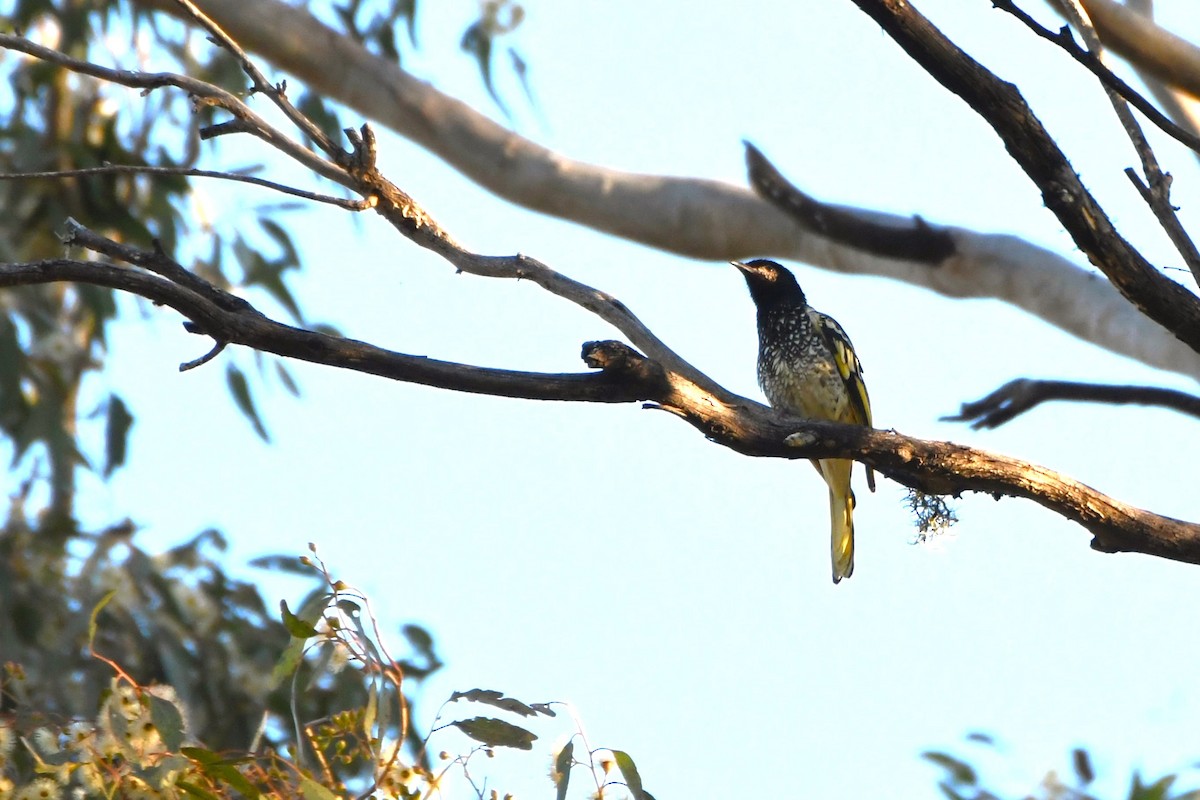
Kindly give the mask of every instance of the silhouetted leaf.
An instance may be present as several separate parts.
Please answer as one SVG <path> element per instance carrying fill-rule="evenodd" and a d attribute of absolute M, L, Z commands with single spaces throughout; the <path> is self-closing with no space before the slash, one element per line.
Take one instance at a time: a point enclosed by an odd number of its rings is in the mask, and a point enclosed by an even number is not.
<path fill-rule="evenodd" d="M 340 329 L 333 325 L 328 323 L 315 323 L 310 326 L 310 329 L 314 332 L 329 336 L 340 338 L 344 338 Z"/>
<path fill-rule="evenodd" d="M 454 692 L 449 699 L 453 702 L 462 699 L 489 705 L 527 717 L 532 716 L 540 712 L 548 716 L 554 717 L 555 713 L 544 703 L 531 706 L 513 698 L 506 697 L 500 692 L 493 690 L 485 690 L 476 688 L 465 692 Z"/>
<path fill-rule="evenodd" d="M 111 394 L 107 406 L 105 433 L 105 458 L 103 472 L 103 477 L 108 478 L 116 468 L 124 465 L 127 453 L 128 434 L 134 420 L 123 400 L 115 394 Z"/>
<path fill-rule="evenodd" d="M 314 575 L 315 571 L 313 567 L 304 563 L 295 556 L 277 554 L 258 557 L 251 560 L 248 565 L 262 569 L 273 570 L 310 577 Z"/>
<path fill-rule="evenodd" d="M 459 48 L 475 57 L 485 87 L 491 97 L 505 117 L 511 116 L 507 108 L 500 98 L 494 87 L 492 71 L 492 37 L 482 20 L 474 23 L 464 32 Z"/>
<path fill-rule="evenodd" d="M 284 364 L 282 360 L 275 360 L 276 375 L 287 391 L 294 397 L 300 397 L 301 393 L 297 384 Z"/>
<path fill-rule="evenodd" d="M 521 85 L 526 97 L 529 102 L 531 107 L 536 107 L 536 104 L 529 81 L 528 70 L 528 64 L 519 54 L 515 49 L 509 48 L 508 50 L 513 69 Z"/>
<path fill-rule="evenodd" d="M 1082 748 L 1076 748 L 1072 753 L 1074 769 L 1079 779 L 1081 785 L 1086 785 L 1090 783 L 1094 780 L 1095 776 L 1087 751 Z"/>
<path fill-rule="evenodd" d="M 16 327 L 6 315 L 0 315 L 0 429 L 11 432 L 28 413 L 28 403 L 21 388 L 21 376 L 25 371 L 26 357 L 20 345 Z"/>
<path fill-rule="evenodd" d="M 284 254 L 278 263 L 287 268 L 292 268 L 300 266 L 300 258 L 290 234 L 281 225 L 266 217 L 259 217 L 258 222 L 263 229 L 280 248 Z"/>
<path fill-rule="evenodd" d="M 977 779 L 974 769 L 968 764 L 945 753 L 933 751 L 922 752 L 921 757 L 943 768 L 957 784 L 974 785 Z"/>
<path fill-rule="evenodd" d="M 1166 800 L 1169 796 L 1169 791 L 1177 776 L 1168 775 L 1149 785 L 1143 784 L 1139 773 L 1134 773 L 1133 782 L 1129 795 L 1129 800 Z"/>
<path fill-rule="evenodd" d="M 255 406 L 247 380 L 243 372 L 233 364 L 229 364 L 227 368 L 227 382 L 236 404 L 245 417 L 250 421 L 256 433 L 265 441 L 269 441 L 269 436 Z"/>
<path fill-rule="evenodd" d="M 411 44 L 415 47 L 417 46 L 416 29 L 416 0 L 397 0 L 393 7 L 393 13 L 394 17 L 401 17 L 405 20 L 407 33 Z"/>
<path fill-rule="evenodd" d="M 299 97 L 296 106 L 303 114 L 316 124 L 319 129 L 334 142 L 341 140 L 343 127 L 337 114 L 326 103 L 320 94 L 306 90 Z"/>
<path fill-rule="evenodd" d="M 573 741 L 568 741 L 556 757 L 553 775 L 556 788 L 556 800 L 565 800 L 568 788 L 570 773 L 573 763 Z"/>
<path fill-rule="evenodd" d="M 469 720 L 458 721 L 451 723 L 471 738 L 489 746 L 501 746 L 524 750 L 532 750 L 532 744 L 538 737 L 530 731 L 502 720 L 493 718 L 476 717 Z"/>

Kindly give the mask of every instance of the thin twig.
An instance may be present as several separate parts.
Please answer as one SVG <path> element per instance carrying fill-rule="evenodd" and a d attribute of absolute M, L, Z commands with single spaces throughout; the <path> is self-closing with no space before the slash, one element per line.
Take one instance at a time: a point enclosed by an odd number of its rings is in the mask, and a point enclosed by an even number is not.
<path fill-rule="evenodd" d="M 975 401 L 963 403 L 958 414 L 942 417 L 943 421 L 971 422 L 972 429 L 989 429 L 998 427 L 1045 402 L 1060 400 L 1125 405 L 1142 405 L 1162 407 L 1200 418 L 1200 397 L 1185 392 L 1153 386 L 1098 384 L 1055 380 L 1015 379 L 1005 384 L 985 397 Z"/>
<path fill-rule="evenodd" d="M 1152 104 L 1113 75 L 1102 62 L 1102 44 L 1085 10 L 1077 0 L 1060 0 L 1057 4 L 1084 37 L 1087 49 L 1080 48 L 1067 28 L 1055 36 L 1008 0 L 993 3 L 1017 17 L 1029 27 L 1067 51 L 1099 77 L 1118 117 L 1141 161 L 1146 180 L 1142 181 L 1127 171 L 1135 187 L 1171 240 L 1195 279 L 1200 285 L 1200 252 L 1180 221 L 1170 200 L 1170 176 L 1163 172 L 1140 126 L 1129 107 L 1132 98 L 1137 98 L 1139 109 L 1153 108 Z M 1197 139 L 1172 123 L 1172 127 L 1191 138 Z M 1200 147 L 1189 144 L 1195 150 L 1200 151 Z M 1154 109 L 1161 118 L 1166 118 Z"/>
<path fill-rule="evenodd" d="M 341 167 L 326 160 L 269 124 L 232 93 L 199 79 L 170 72 L 151 73 L 107 68 L 40 45 L 20 36 L 0 33 L 0 48 L 22 52 L 49 63 L 61 66 L 71 71 L 132 88 L 151 90 L 171 86 L 184 90 L 202 102 L 222 108 L 247 124 L 251 133 L 295 160 L 307 168 L 343 186 L 353 189 L 356 183 Z"/>
<path fill-rule="evenodd" d="M 1200 137 L 1175 123 L 1125 81 L 1114 73 L 1092 53 L 1078 45 L 1073 38 L 1051 30 L 1043 26 L 1011 0 L 990 0 L 993 6 L 1014 16 L 1040 37 L 1057 45 L 1075 60 L 1090 71 L 1108 87 L 1116 91 L 1140 111 L 1157 127 L 1165 133 L 1191 149 L 1200 153 Z"/>
<path fill-rule="evenodd" d="M 179 372 L 189 371 L 205 364 L 212 360 L 224 350 L 228 343 L 221 340 L 216 340 L 212 348 L 205 355 L 193 360 L 181 363 L 179 366 Z"/>
<path fill-rule="evenodd" d="M 308 191 L 252 176 L 228 172 L 189 168 L 156 166 L 107 164 L 102 166 L 67 170 L 36 172 L 0 173 L 0 180 L 33 179 L 51 179 L 118 174 L 140 174 L 211 178 L 248 183 L 307 200 L 336 206 L 347 210 L 360 211 L 371 207 L 371 200 L 352 200 Z"/>
<path fill-rule="evenodd" d="M 189 0 L 175 0 L 188 14 L 210 33 L 215 42 L 227 50 L 237 58 L 246 74 L 252 80 L 254 91 L 268 95 L 289 120 L 331 157 L 338 159 L 344 155 L 343 151 L 335 145 L 319 127 L 297 109 L 286 96 L 286 83 L 278 85 L 271 84 L 248 56 L 241 46 L 231 37 L 212 19 Z"/>

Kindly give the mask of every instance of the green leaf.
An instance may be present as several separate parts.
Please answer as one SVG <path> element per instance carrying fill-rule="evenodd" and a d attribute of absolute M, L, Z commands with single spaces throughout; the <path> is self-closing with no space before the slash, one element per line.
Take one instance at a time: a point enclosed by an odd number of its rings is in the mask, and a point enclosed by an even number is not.
<path fill-rule="evenodd" d="M 216 796 L 197 786 L 181 779 L 176 781 L 175 785 L 182 790 L 188 795 L 198 800 L 219 800 Z"/>
<path fill-rule="evenodd" d="M 325 786 L 308 777 L 304 777 L 301 780 L 300 790 L 304 800 L 339 800 L 338 796 Z"/>
<path fill-rule="evenodd" d="M 248 780 L 234 765 L 222 762 L 216 764 L 206 765 L 202 768 L 205 773 L 215 781 L 225 783 L 235 790 L 251 800 L 259 800 L 262 792 Z"/>
<path fill-rule="evenodd" d="M 571 769 L 573 765 L 573 741 L 568 741 L 556 756 L 553 775 L 557 792 L 556 800 L 565 800 L 567 793 Z"/>
<path fill-rule="evenodd" d="M 168 700 L 148 693 L 152 721 L 168 750 L 175 751 L 181 746 L 184 736 L 184 724 L 182 714 L 177 705 Z"/>
<path fill-rule="evenodd" d="M 611 751 L 634 800 L 644 800 L 650 796 L 642 789 L 642 782 L 633 759 L 624 751 L 615 750 Z"/>
<path fill-rule="evenodd" d="M 552 717 L 557 715 L 544 703 L 531 706 L 513 698 L 506 697 L 500 692 L 493 690 L 485 690 L 476 688 L 465 692 L 454 692 L 450 698 L 451 702 L 461 699 L 489 705 L 527 717 L 533 716 L 539 712 Z"/>
<path fill-rule="evenodd" d="M 29 404 L 21 386 L 21 378 L 26 368 L 26 356 L 20 345 L 16 326 L 5 316 L 0 316 L 0 429 L 11 431 L 28 414 Z"/>
<path fill-rule="evenodd" d="M 281 600 L 280 605 L 283 624 L 290 634 L 294 639 L 305 640 L 318 636 L 320 634 L 313 625 L 297 616 L 290 611 L 285 600 Z"/>
<path fill-rule="evenodd" d="M 197 747 L 183 747 L 179 750 L 182 754 L 204 766 L 209 766 L 221 763 L 225 761 L 224 757 L 217 753 L 205 748 Z"/>
<path fill-rule="evenodd" d="M 1130 791 L 1129 800 L 1167 800 L 1170 788 L 1173 784 L 1176 776 L 1172 775 L 1165 776 L 1152 784 L 1147 785 L 1143 784 L 1139 773 L 1134 773 L 1133 784 Z"/>
<path fill-rule="evenodd" d="M 301 575 L 307 577 L 311 577 L 318 572 L 314 567 L 299 560 L 296 556 L 275 554 L 255 558 L 250 561 L 249 565 L 256 568 L 267 570 L 273 570 L 291 574 Z"/>
<path fill-rule="evenodd" d="M 961 785 L 975 785 L 977 778 L 974 769 L 968 764 L 945 753 L 933 751 L 928 751 L 921 754 L 921 757 L 943 768 L 954 782 Z"/>
<path fill-rule="evenodd" d="M 475 57 L 485 88 L 501 112 L 507 117 L 511 117 L 510 112 L 500 98 L 494 86 L 492 72 L 492 53 L 493 37 L 481 19 L 468 27 L 460 42 L 460 48 Z"/>
<path fill-rule="evenodd" d="M 365 735 L 369 741 L 374 738 L 373 728 L 377 717 L 378 707 L 378 688 L 376 682 L 370 682 L 368 689 L 368 701 L 363 711 L 362 726 Z"/>
<path fill-rule="evenodd" d="M 489 746 L 501 746 L 524 750 L 532 750 L 532 744 L 538 737 L 530 731 L 502 720 L 493 718 L 476 717 L 469 720 L 458 721 L 451 723 L 471 738 Z"/>
<path fill-rule="evenodd" d="M 174 754 L 165 757 L 161 757 L 155 761 L 147 769 L 134 771 L 153 788 L 161 791 L 166 787 L 174 784 L 175 778 L 190 766 L 189 760 L 183 756 Z"/>
<path fill-rule="evenodd" d="M 285 228 L 267 217 L 260 217 L 257 222 L 283 252 L 283 257 L 279 263 L 284 267 L 298 267 L 300 263 L 299 255 L 290 235 Z"/>
<path fill-rule="evenodd" d="M 111 394 L 107 406 L 105 433 L 105 457 L 103 475 L 106 479 L 119 467 L 125 464 L 127 452 L 128 435 L 134 420 L 123 400 L 115 394 Z"/>
<path fill-rule="evenodd" d="M 282 360 L 275 360 L 276 375 L 284 387 L 292 396 L 297 398 L 301 396 L 300 388 L 285 365 Z"/>
<path fill-rule="evenodd" d="M 245 417 L 250 421 L 255 431 L 263 441 L 270 442 L 269 436 L 255 406 L 247 380 L 243 372 L 234 365 L 230 363 L 227 367 L 227 382 L 236 404 Z"/>
<path fill-rule="evenodd" d="M 88 634 L 88 644 L 89 650 L 94 650 L 94 641 L 98 625 L 97 626 L 98 615 L 117 593 L 117 589 L 113 589 L 108 592 L 93 608 L 90 615 L 87 632 Z"/>

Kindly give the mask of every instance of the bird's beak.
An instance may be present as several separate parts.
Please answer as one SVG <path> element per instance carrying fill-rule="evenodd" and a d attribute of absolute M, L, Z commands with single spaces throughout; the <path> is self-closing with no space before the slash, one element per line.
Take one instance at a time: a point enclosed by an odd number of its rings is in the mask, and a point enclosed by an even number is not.
<path fill-rule="evenodd" d="M 737 268 L 744 273 L 753 271 L 753 269 L 744 263 L 736 260 L 733 260 L 728 263 Z"/>

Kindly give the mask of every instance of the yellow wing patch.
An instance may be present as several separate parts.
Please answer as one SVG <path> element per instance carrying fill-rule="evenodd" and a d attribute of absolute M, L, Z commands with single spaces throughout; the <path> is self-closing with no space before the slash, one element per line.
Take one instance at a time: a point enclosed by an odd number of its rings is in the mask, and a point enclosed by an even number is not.
<path fill-rule="evenodd" d="M 815 326 L 822 336 L 834 358 L 837 367 L 849 397 L 849 418 L 842 421 L 869 426 L 873 425 L 869 397 L 862 375 L 862 366 L 846 333 L 837 322 L 829 316 L 813 311 L 813 319 Z"/>
<path fill-rule="evenodd" d="M 837 369 L 846 389 L 849 400 L 847 418 L 840 421 L 872 427 L 872 417 L 869 397 L 862 374 L 863 370 L 849 337 L 838 323 L 831 317 L 810 309 L 814 326 L 821 335 L 833 356 Z M 872 491 L 876 491 L 873 471 L 867 466 L 866 470 L 868 487 Z"/>

